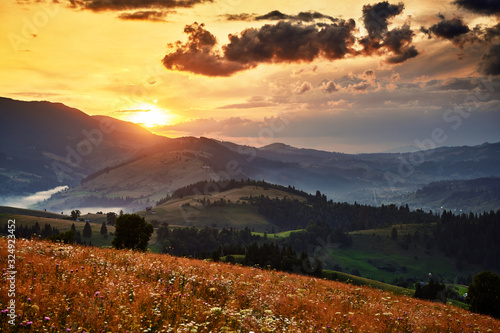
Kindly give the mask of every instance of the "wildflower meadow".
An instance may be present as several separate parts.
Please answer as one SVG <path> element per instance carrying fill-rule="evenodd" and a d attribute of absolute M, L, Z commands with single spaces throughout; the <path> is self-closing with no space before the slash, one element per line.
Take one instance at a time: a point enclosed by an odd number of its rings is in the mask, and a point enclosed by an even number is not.
<path fill-rule="evenodd" d="M 9 285 L 6 279 L 8 250 L 7 239 L 0 239 L 0 265 L 3 274 L 0 289 L 0 332 L 7 332 L 400 332 L 500 332 L 500 321 L 449 305 L 428 302 L 375 289 L 263 269 L 156 254 L 78 246 L 20 239 L 16 240 L 16 267 L 15 322 L 13 326 L 7 307 L 9 303 Z"/>

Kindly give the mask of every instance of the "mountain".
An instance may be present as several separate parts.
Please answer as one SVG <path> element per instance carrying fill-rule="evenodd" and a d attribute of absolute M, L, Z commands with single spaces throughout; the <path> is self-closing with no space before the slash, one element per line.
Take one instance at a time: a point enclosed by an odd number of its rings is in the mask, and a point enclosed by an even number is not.
<path fill-rule="evenodd" d="M 204 138 L 189 137 L 173 139 L 157 136 L 134 124 L 103 116 L 89 116 L 82 112 L 59 103 L 41 102 L 24 102 L 4 98 L 0 100 L 0 186 L 3 196 L 21 195 L 66 184 L 72 188 L 39 207 L 64 209 L 77 205 L 89 207 L 97 202 L 136 209 L 153 203 L 176 189 L 201 180 L 215 180 L 222 183 L 230 179 L 253 179 L 294 186 L 310 193 L 319 190 L 335 201 L 359 202 L 377 205 L 394 199 L 396 195 L 413 192 L 429 183 L 446 180 L 465 180 L 486 177 L 500 177 L 500 143 L 485 144 L 472 147 L 445 147 L 409 153 L 349 154 L 299 148 L 277 143 L 258 148 Z"/>
<path fill-rule="evenodd" d="M 0 97 L 0 188 L 2 196 L 21 195 L 51 188 L 61 185 L 78 185 L 82 177 L 99 170 L 125 161 L 144 148 L 166 140 L 165 138 L 154 135 L 136 125 L 107 117 L 92 117 L 79 110 L 61 104 L 43 101 L 25 102 Z"/>
<path fill-rule="evenodd" d="M 422 208 L 429 209 L 440 212 L 444 210 L 451 210 L 456 213 L 467 212 L 480 213 L 487 211 L 495 211 L 500 210 L 500 178 L 496 177 L 488 177 L 469 180 L 449 180 L 434 182 L 424 186 L 411 194 L 396 197 L 393 201 L 398 201 L 402 204 L 407 204 L 415 208 Z"/>

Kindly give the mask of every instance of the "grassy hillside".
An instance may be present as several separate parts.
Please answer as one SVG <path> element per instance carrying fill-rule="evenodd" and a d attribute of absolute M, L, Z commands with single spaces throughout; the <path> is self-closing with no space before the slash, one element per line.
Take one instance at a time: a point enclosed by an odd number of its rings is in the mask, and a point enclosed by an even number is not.
<path fill-rule="evenodd" d="M 418 208 L 425 207 L 436 211 L 451 210 L 456 213 L 461 212 L 469 213 L 467 212 L 480 213 L 491 210 L 496 211 L 500 209 L 500 178 L 496 177 L 488 177 L 469 180 L 449 180 L 431 183 L 423 187 L 415 192 L 405 196 L 395 197 L 393 199 L 405 204 Z"/>
<path fill-rule="evenodd" d="M 90 224 L 92 228 L 92 237 L 88 238 L 82 238 L 82 241 L 84 241 L 98 247 L 107 246 L 111 246 L 111 242 L 114 237 L 109 236 L 106 238 L 100 234 L 101 223 L 107 220 L 106 215 L 96 214 L 86 214 L 81 216 L 79 221 L 70 220 L 67 215 L 52 214 L 47 212 L 7 207 L 0 207 L 0 227 L 3 227 L 6 222 L 10 219 L 15 219 L 17 227 L 24 226 L 33 227 L 37 221 L 42 230 L 45 224 L 50 224 L 51 227 L 56 228 L 61 232 L 64 232 L 71 229 L 72 224 L 75 224 L 76 231 L 80 231 L 82 234 L 85 223 L 84 220 L 90 220 Z M 107 225 L 108 233 L 114 233 L 114 226 Z M 153 239 L 151 243 L 153 245 Z"/>
<path fill-rule="evenodd" d="M 264 332 L 280 331 L 295 332 L 323 332 L 346 331 L 373 332 L 459 332 L 496 331 L 500 325 L 500 321 L 484 316 L 474 314 L 452 306 L 427 302 L 374 289 L 278 272 L 153 254 L 53 244 L 41 241 L 18 240 L 16 244 L 17 261 L 16 298 L 16 327 L 9 326 L 7 315 L 0 316 L 0 329 L 4 332 L 16 332 L 20 324 L 32 331 L 109 332 L 141 331 L 152 332 Z M 0 307 L 5 309 L 9 301 L 7 282 L 0 285 Z M 5 266 L 8 253 L 7 239 L 0 239 L 0 261 Z"/>
<path fill-rule="evenodd" d="M 425 281 L 430 273 L 442 280 L 455 281 L 457 276 L 475 275 L 484 269 L 469 264 L 461 271 L 457 269 L 454 259 L 446 256 L 434 246 L 428 249 L 422 238 L 425 232 L 432 233 L 435 224 L 408 224 L 395 226 L 398 233 L 397 239 L 392 239 L 391 234 L 393 226 L 379 229 L 350 232 L 353 243 L 349 248 L 333 248 L 325 247 L 321 249 L 326 252 L 324 256 L 326 267 L 331 268 L 338 264 L 346 272 L 359 271 L 361 276 L 380 281 L 390 282 L 397 277 L 410 278 Z M 418 230 L 421 236 L 418 241 L 414 240 L 409 243 L 404 239 L 407 234 L 413 235 Z"/>
<path fill-rule="evenodd" d="M 29 216 L 33 216 L 51 218 L 59 219 L 68 217 L 67 215 L 57 214 L 55 213 L 38 210 L 25 209 L 21 208 L 4 206 L 0 206 L 0 214 L 13 214 Z"/>
<path fill-rule="evenodd" d="M 286 197 L 292 199 L 305 200 L 305 198 L 277 189 L 267 189 L 257 186 L 246 186 L 217 193 L 202 195 L 192 195 L 170 200 L 165 203 L 153 208 L 153 212 L 140 211 L 138 214 L 145 217 L 147 221 L 167 222 L 171 225 L 180 226 L 188 226 L 203 227 L 207 226 L 220 228 L 225 227 L 232 227 L 243 228 L 247 226 L 258 232 L 270 231 L 275 227 L 267 218 L 263 216 L 257 211 L 257 207 L 245 204 L 239 200 L 243 197 L 256 196 L 264 195 L 273 198 L 277 197 L 281 199 Z M 205 207 L 202 203 L 203 199 L 215 202 L 221 199 L 238 204 L 216 207 Z"/>

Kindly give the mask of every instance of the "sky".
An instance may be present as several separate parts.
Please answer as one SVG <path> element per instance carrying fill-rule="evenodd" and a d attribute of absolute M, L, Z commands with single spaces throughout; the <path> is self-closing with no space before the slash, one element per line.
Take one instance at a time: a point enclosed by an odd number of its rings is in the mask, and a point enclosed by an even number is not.
<path fill-rule="evenodd" d="M 170 137 L 201 136 L 256 146 L 282 142 L 293 146 L 351 153 L 376 152 L 411 146 L 425 149 L 440 146 L 472 145 L 500 141 L 500 0 L 411 0 L 400 2 L 359 1 L 189 0 L 1 0 L 0 8 L 0 96 L 23 100 L 45 100 L 62 103 L 79 109 L 90 115 L 105 115 L 141 124 L 154 133 Z"/>

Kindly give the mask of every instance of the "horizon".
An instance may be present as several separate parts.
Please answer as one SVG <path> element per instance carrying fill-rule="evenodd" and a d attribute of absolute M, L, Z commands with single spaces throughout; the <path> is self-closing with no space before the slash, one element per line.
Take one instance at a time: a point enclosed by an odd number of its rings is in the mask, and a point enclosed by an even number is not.
<path fill-rule="evenodd" d="M 95 1 L 76 2 L 26 1 L 8 0 L 0 4 L 3 21 L 0 31 L 5 37 L 0 43 L 5 51 L 0 58 L 0 95 L 19 100 L 45 100 L 62 103 L 91 115 L 103 115 L 140 124 L 153 133 L 169 137 L 201 136 L 258 147 L 278 141 L 296 147 L 351 153 L 381 152 L 419 144 L 441 132 L 436 146 L 470 146 L 500 141 L 500 54 L 500 8 L 492 4 L 486 10 L 472 0 L 409 2 L 343 1 L 332 4 L 327 2 L 302 2 L 292 4 L 276 1 L 246 3 L 241 1 L 217 2 L 203 0 L 173 3 L 161 0 L 145 3 L 130 1 L 108 4 Z"/>

